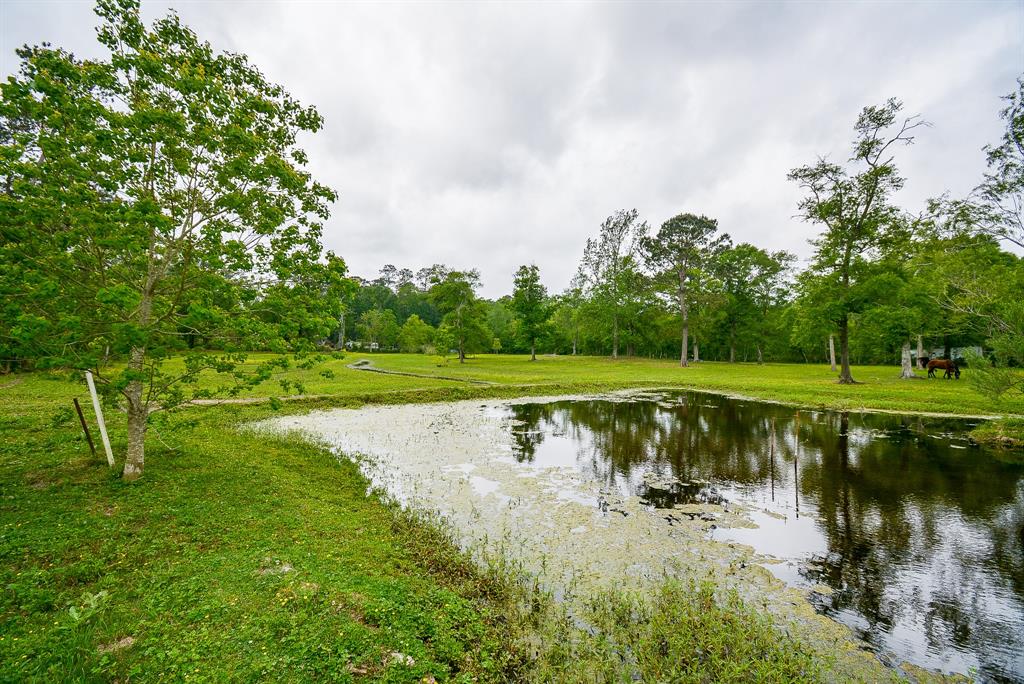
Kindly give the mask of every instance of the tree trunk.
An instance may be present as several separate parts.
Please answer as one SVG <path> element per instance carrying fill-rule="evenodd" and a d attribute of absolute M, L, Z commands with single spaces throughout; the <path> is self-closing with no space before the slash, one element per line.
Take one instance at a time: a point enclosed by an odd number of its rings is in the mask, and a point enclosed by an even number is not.
<path fill-rule="evenodd" d="M 689 336 L 688 321 L 684 318 L 681 335 L 680 367 L 688 367 L 688 340 Z"/>
<path fill-rule="evenodd" d="M 464 341 L 462 336 L 459 336 L 458 344 L 459 362 L 464 364 L 465 360 Z"/>
<path fill-rule="evenodd" d="M 148 417 L 148 402 L 143 400 L 143 387 L 142 380 L 146 351 L 144 347 L 131 347 L 127 367 L 132 373 L 133 379 L 127 385 L 124 391 L 128 404 L 128 446 L 125 465 L 121 477 L 127 481 L 133 481 L 142 476 L 144 465 L 144 446 Z M 141 328 L 147 327 L 150 320 L 156 276 L 151 262 L 145 286 L 142 291 L 138 311 L 138 322 Z"/>
<path fill-rule="evenodd" d="M 914 372 L 911 356 L 911 346 L 909 340 L 903 342 L 901 357 L 901 370 L 900 379 L 914 379 L 917 377 Z"/>
<path fill-rule="evenodd" d="M 612 358 L 618 358 L 618 345 L 619 339 L 618 326 L 617 315 L 613 317 L 613 343 Z"/>
<path fill-rule="evenodd" d="M 919 334 L 917 337 L 917 361 L 918 367 L 922 369 L 925 367 L 924 358 L 923 340 L 923 336 Z"/>
<path fill-rule="evenodd" d="M 951 346 L 948 333 L 943 335 L 944 354 L 943 358 L 947 360 L 951 360 Z"/>
<path fill-rule="evenodd" d="M 144 443 L 147 425 L 148 409 L 142 399 L 143 390 L 142 381 L 137 379 L 129 382 L 125 390 L 125 395 L 128 402 L 128 446 L 126 460 L 122 474 L 122 478 L 127 481 L 137 480 L 142 475 L 144 466 Z M 131 349 L 128 368 L 138 375 L 142 374 L 145 351 L 141 348 L 135 348 Z"/>
<path fill-rule="evenodd" d="M 572 343 L 572 354 L 573 356 L 577 355 L 578 331 L 579 330 L 574 330 L 574 333 Z"/>
<path fill-rule="evenodd" d="M 763 359 L 762 350 L 759 342 L 756 346 L 757 356 L 757 365 L 763 365 Z"/>
<path fill-rule="evenodd" d="M 839 322 L 841 369 L 839 379 L 839 384 L 855 384 L 849 365 L 849 311 L 844 311 Z M 845 247 L 841 270 L 842 293 L 844 301 L 850 290 L 850 268 L 853 245 L 848 240 Z"/>
<path fill-rule="evenodd" d="M 848 317 L 848 313 L 843 315 L 839 323 L 840 347 L 840 355 L 841 369 L 839 379 L 839 384 L 855 384 L 850 368 L 849 359 Z"/>
<path fill-rule="evenodd" d="M 834 372 L 837 370 L 836 361 L 834 341 L 834 335 L 830 333 L 829 338 L 829 355 L 831 367 L 831 371 Z"/>
<path fill-rule="evenodd" d="M 535 346 L 535 340 L 531 340 L 531 361 L 535 361 L 536 359 Z"/>
<path fill-rule="evenodd" d="M 688 308 L 686 302 L 686 275 L 685 271 L 679 271 L 679 281 L 678 299 L 682 320 L 681 343 L 680 366 L 687 367 L 689 327 L 688 320 Z"/>
<path fill-rule="evenodd" d="M 699 354 L 699 344 L 697 338 L 694 338 L 693 347 L 694 347 L 693 356 L 693 361 L 696 363 L 700 361 Z"/>

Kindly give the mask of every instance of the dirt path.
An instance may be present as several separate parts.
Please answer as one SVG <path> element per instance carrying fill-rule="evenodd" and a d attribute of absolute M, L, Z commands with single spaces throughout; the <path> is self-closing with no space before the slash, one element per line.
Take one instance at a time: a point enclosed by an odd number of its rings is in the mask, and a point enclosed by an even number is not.
<path fill-rule="evenodd" d="M 423 374 L 408 372 L 386 370 L 373 366 L 372 361 L 366 359 L 362 359 L 346 366 L 348 369 L 391 375 L 410 377 L 432 380 L 443 380 L 461 382 L 483 386 L 497 386 L 501 384 L 496 382 L 447 376 Z M 265 403 L 271 401 L 270 397 L 237 397 L 235 398 L 209 399 L 196 399 L 186 402 L 185 405 L 200 406 L 233 405 L 247 405 Z M 302 394 L 300 395 L 282 396 L 275 398 L 281 402 L 292 401 L 333 399 L 344 395 L 322 394 Z"/>
<path fill-rule="evenodd" d="M 228 405 L 242 405 L 266 403 L 271 401 L 272 397 L 247 397 L 237 398 L 207 399 L 195 399 L 185 402 L 184 405 L 205 406 Z M 316 395 L 303 395 L 289 395 L 275 398 L 279 401 L 286 402 L 290 401 L 311 400 L 327 399 L 334 398 L 341 395 L 318 394 Z"/>
<path fill-rule="evenodd" d="M 715 389 L 681 385 L 656 385 L 625 388 L 610 388 L 603 390 L 594 390 L 586 394 L 623 393 L 675 390 L 693 391 L 749 401 L 775 404 L 810 410 L 861 413 L 876 413 L 898 415 L 910 415 L 926 418 L 945 418 L 983 420 L 1024 417 L 1016 414 L 960 414 L 944 412 L 913 411 L 863 407 L 842 408 L 818 406 L 764 398 L 734 392 L 724 389 Z M 549 387 L 552 383 L 502 383 L 449 376 L 431 375 L 381 369 L 373 366 L 371 361 L 363 359 L 347 366 L 349 369 L 432 380 L 448 380 L 481 386 L 525 388 Z M 185 406 L 247 405 L 271 402 L 271 397 L 237 397 L 216 399 L 196 399 L 186 402 Z M 276 397 L 278 401 L 284 402 L 310 400 L 323 400 L 349 398 L 349 395 L 328 394 L 302 394 Z M 21 382 L 17 380 L 7 386 Z M 381 392 L 378 394 L 388 394 L 392 392 Z"/>
<path fill-rule="evenodd" d="M 493 386 L 501 384 L 496 382 L 474 379 L 463 378 L 451 376 L 433 375 L 409 372 L 385 370 L 374 366 L 372 361 L 366 359 L 362 359 L 346 366 L 350 369 L 373 372 L 382 374 L 421 378 L 426 379 L 455 381 L 478 385 Z"/>

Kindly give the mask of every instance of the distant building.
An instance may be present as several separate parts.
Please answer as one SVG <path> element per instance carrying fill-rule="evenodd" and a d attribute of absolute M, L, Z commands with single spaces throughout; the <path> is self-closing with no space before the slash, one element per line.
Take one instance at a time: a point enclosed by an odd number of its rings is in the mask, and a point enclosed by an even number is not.
<path fill-rule="evenodd" d="M 950 352 L 951 358 L 956 359 L 961 359 L 970 354 L 979 355 L 983 355 L 983 349 L 979 346 L 966 346 L 964 347 L 951 347 Z M 937 347 L 930 350 L 925 350 L 923 355 L 927 358 L 944 358 L 945 351 L 943 347 Z M 912 348 L 911 353 L 912 359 L 916 360 L 917 356 L 917 350 Z"/>

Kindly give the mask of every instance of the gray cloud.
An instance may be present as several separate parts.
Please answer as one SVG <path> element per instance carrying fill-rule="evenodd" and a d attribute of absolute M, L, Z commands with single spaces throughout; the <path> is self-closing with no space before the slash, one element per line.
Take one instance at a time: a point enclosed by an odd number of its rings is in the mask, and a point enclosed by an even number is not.
<path fill-rule="evenodd" d="M 354 274 L 372 275 L 385 262 L 413 268 L 436 262 L 482 270 L 485 295 L 506 293 L 517 265 L 535 260 L 552 290 L 563 288 L 575 269 L 585 238 L 615 209 L 636 207 L 653 226 L 680 210 L 712 214 L 734 238 L 807 256 L 815 229 L 793 219 L 799 192 L 784 178 L 789 169 L 824 153 L 841 160 L 848 154 L 852 123 L 861 107 L 896 95 L 935 124 L 899 156 L 908 184 L 898 199 L 910 210 L 945 190 L 963 194 L 975 185 L 985 165 L 980 147 L 999 138 L 998 102 L 1024 70 L 1024 9 L 1020 3 L 653 3 L 364 4 L 308 2 L 143 2 L 146 17 L 160 16 L 170 6 L 218 49 L 245 52 L 262 70 L 304 102 L 316 105 L 326 118 L 326 130 L 306 141 L 315 174 L 342 193 L 325 232 L 327 245 L 346 257 Z M 96 24 L 89 3 L 1 1 L 0 9 L 0 70 L 5 76 L 16 69 L 15 46 L 47 40 L 83 55 L 97 55 L 92 28 Z"/>

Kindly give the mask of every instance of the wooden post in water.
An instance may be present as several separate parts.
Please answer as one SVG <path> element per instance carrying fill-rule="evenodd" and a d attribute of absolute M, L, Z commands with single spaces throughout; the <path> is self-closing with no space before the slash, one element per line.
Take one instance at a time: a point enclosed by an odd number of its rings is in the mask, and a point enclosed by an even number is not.
<path fill-rule="evenodd" d="M 77 398 L 73 398 L 73 403 L 80 421 L 81 426 L 85 435 L 87 442 L 93 456 L 94 458 L 96 455 L 96 449 L 86 422 L 84 416 L 84 415 Z"/>
<path fill-rule="evenodd" d="M 95 387 L 93 376 L 90 371 L 86 371 L 85 375 L 90 392 L 94 410 L 96 415 L 102 440 L 105 450 L 109 467 L 114 468 L 114 459 L 109 441 L 99 400 Z"/>
<path fill-rule="evenodd" d="M 771 499 L 774 503 L 774 457 L 775 451 L 776 431 L 775 418 L 772 416 L 770 430 L 770 470 L 771 492 Z"/>
<path fill-rule="evenodd" d="M 798 410 L 796 414 L 795 439 L 794 474 L 795 478 L 794 486 L 796 513 L 796 517 L 799 518 L 799 476 L 798 467 L 800 448 L 800 413 Z"/>

